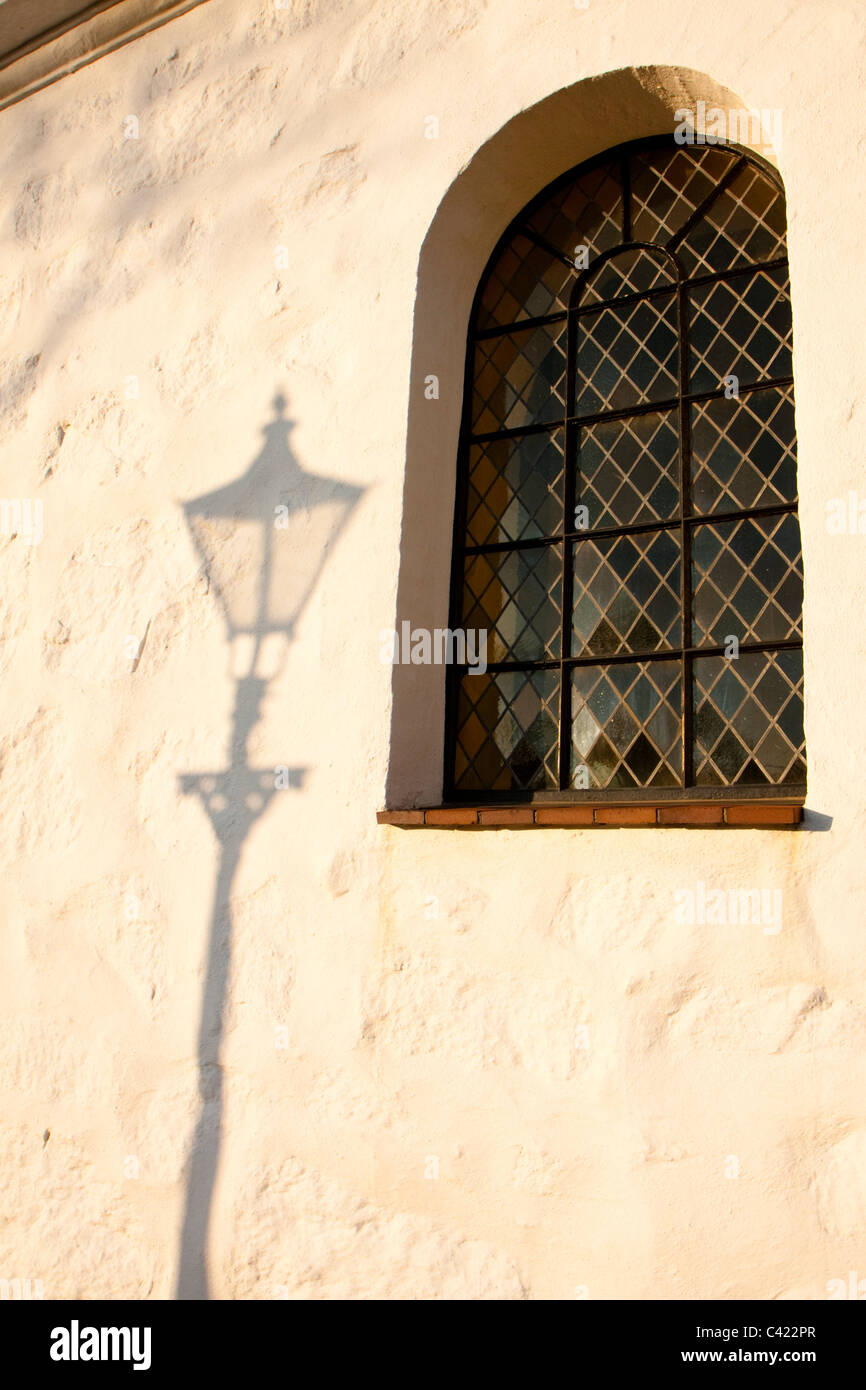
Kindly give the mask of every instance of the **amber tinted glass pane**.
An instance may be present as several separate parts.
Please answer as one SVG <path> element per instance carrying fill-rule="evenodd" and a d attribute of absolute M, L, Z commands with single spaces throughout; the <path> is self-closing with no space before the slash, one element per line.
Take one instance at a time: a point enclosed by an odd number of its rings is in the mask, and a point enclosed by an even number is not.
<path fill-rule="evenodd" d="M 561 639 L 561 593 L 562 567 L 561 546 L 552 546 L 469 555 L 466 559 L 462 624 L 465 628 L 487 630 L 487 662 L 512 660 L 531 661 L 558 658 Z"/>
<path fill-rule="evenodd" d="M 578 787 L 666 787 L 679 785 L 682 773 L 681 715 L 681 687 L 679 663 L 673 660 L 578 667 L 573 673 L 572 696 L 572 785 Z"/>
<path fill-rule="evenodd" d="M 780 268 L 770 272 L 761 271 L 726 282 L 720 282 L 690 290 L 689 363 L 691 390 L 698 391 L 722 389 L 728 375 L 735 375 L 740 385 L 791 374 L 791 315 L 787 269 Z"/>
<path fill-rule="evenodd" d="M 796 516 L 789 514 L 776 517 L 758 517 L 695 527 L 692 545 L 693 645 L 723 645 L 730 636 L 736 636 L 739 642 L 784 641 L 801 635 L 802 583 L 799 525 Z"/>
<path fill-rule="evenodd" d="M 561 532 L 563 517 L 564 438 L 562 429 L 551 433 L 496 440 L 470 447 L 467 510 L 467 544 L 477 545 L 526 540 Z"/>
<path fill-rule="evenodd" d="M 619 243 L 622 238 L 622 202 L 619 181 L 619 164 L 602 166 L 585 174 L 547 200 L 533 215 L 527 224 L 572 262 L 577 244 L 588 246 L 590 263 L 595 256 Z"/>
<path fill-rule="evenodd" d="M 711 272 L 728 270 L 740 265 L 774 259 L 785 254 L 785 213 L 783 196 L 767 175 L 753 166 L 747 165 L 683 239 L 677 252 L 689 277 Z"/>
<path fill-rule="evenodd" d="M 665 531 L 633 534 L 597 541 L 587 538 L 574 545 L 574 597 L 572 651 L 573 656 L 611 655 L 627 651 L 651 651 L 660 647 L 675 647 L 681 642 L 679 534 Z"/>
<path fill-rule="evenodd" d="M 695 744 L 694 749 L 696 785 L 701 786 L 758 785 L 804 785 L 806 776 L 803 728 L 803 651 L 785 650 L 774 653 L 747 653 L 732 661 L 719 656 L 694 659 L 693 683 Z"/>
<path fill-rule="evenodd" d="M 577 445 L 576 504 L 586 506 L 587 516 L 581 519 L 581 529 L 611 528 L 651 520 L 667 520 L 675 515 L 679 504 L 679 431 L 676 411 L 648 413 L 619 420 L 599 422 L 581 428 Z"/>
<path fill-rule="evenodd" d="M 530 672 L 504 672 L 463 676 L 459 688 L 455 764 L 455 786 L 462 791 L 527 791 L 558 786 L 558 741 L 560 678 L 558 670 Z"/>
<path fill-rule="evenodd" d="M 750 393 L 740 399 L 718 398 L 693 406 L 691 412 L 692 502 L 697 513 L 742 509 L 796 501 L 796 467 L 793 393 L 791 389 L 770 388 Z"/>
<path fill-rule="evenodd" d="M 473 412 L 473 433 L 478 434 L 523 427 L 540 422 L 551 422 L 565 417 L 566 333 L 564 324 L 558 323 L 513 332 L 481 340 L 476 346 Z"/>
<path fill-rule="evenodd" d="M 482 294 L 478 312 L 477 328 L 481 330 L 496 325 L 506 325 L 527 317 L 539 317 L 565 310 L 575 275 L 573 270 L 525 237 L 517 234 L 505 249 L 490 272 Z"/>
<path fill-rule="evenodd" d="M 577 361 L 576 402 L 578 414 L 591 414 L 672 398 L 677 393 L 678 350 L 677 310 L 675 296 L 661 296 L 653 299 L 581 314 L 577 322 Z"/>

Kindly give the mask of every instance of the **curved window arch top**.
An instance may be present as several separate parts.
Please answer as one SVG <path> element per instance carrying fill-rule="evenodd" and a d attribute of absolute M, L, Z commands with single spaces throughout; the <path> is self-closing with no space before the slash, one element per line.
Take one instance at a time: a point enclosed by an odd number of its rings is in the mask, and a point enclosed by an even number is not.
<path fill-rule="evenodd" d="M 611 799 L 804 793 L 806 776 L 803 730 L 802 590 L 784 194 L 769 166 L 735 147 L 680 147 L 665 137 L 620 148 L 556 181 L 526 208 L 497 246 L 477 292 L 470 329 L 456 511 L 450 626 L 487 631 L 487 670 L 449 669 L 445 791 L 452 798 L 594 797 Z"/>

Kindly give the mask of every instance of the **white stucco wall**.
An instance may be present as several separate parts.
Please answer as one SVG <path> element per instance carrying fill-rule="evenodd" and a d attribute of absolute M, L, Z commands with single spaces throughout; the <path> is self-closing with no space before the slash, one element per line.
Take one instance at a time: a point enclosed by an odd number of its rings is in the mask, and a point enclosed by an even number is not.
<path fill-rule="evenodd" d="M 862 155 L 866 17 L 858 0 L 728 0 L 592 0 L 584 11 L 563 0 L 246 3 L 214 0 L 0 114 L 0 492 L 44 504 L 42 543 L 0 535 L 0 837 L 1 1277 L 42 1279 L 46 1297 L 171 1297 L 176 1285 L 191 1148 L 222 1138 L 207 1239 L 207 1290 L 216 1297 L 629 1298 L 826 1296 L 827 1281 L 866 1268 L 866 1073 L 863 652 L 864 536 L 827 534 L 826 501 L 857 489 L 865 498 L 861 249 L 866 180 Z M 389 773 L 391 671 L 379 663 L 378 633 L 395 620 L 411 412 L 430 410 L 430 611 L 448 598 L 438 580 L 450 516 L 465 325 L 458 317 L 497 234 L 532 192 L 584 155 L 652 130 L 680 75 L 687 91 L 720 89 L 784 114 L 778 162 L 788 196 L 805 590 L 806 730 L 811 817 L 799 832 L 639 830 L 460 833 L 377 828 Z M 182 503 L 235 481 L 259 454 L 276 392 L 287 395 L 291 450 L 303 470 L 363 489 L 268 688 L 248 752 L 256 768 L 303 767 L 302 785 L 276 794 L 247 836 L 232 887 L 231 943 L 217 922 L 217 968 L 229 972 L 220 1058 L 200 1134 L 197 1049 L 219 846 L 202 803 L 178 779 L 226 767 L 233 690 L 225 623 L 185 524 Z M 425 237 L 459 174 L 516 114 L 584 80 L 634 67 L 628 108 L 577 88 L 578 123 L 552 126 L 536 160 L 503 158 L 500 203 L 486 201 L 448 251 L 454 297 L 418 347 L 414 294 Z M 722 889 L 782 888 L 783 930 L 676 923 L 673 893 L 701 881 Z M 423 369 L 441 375 L 441 401 L 423 402 Z M 429 788 L 429 729 L 417 788 Z"/>

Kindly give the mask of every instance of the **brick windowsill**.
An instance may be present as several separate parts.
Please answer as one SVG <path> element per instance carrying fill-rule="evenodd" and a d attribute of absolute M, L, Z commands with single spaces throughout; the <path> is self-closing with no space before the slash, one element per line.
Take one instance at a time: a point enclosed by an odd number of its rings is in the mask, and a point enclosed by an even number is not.
<path fill-rule="evenodd" d="M 792 828 L 802 821 L 802 803 L 739 801 L 735 803 L 722 802 L 639 804 L 599 804 L 497 807 L 487 805 L 377 811 L 378 824 L 402 828 L 472 829 L 496 828 L 611 827 L 689 827 Z"/>

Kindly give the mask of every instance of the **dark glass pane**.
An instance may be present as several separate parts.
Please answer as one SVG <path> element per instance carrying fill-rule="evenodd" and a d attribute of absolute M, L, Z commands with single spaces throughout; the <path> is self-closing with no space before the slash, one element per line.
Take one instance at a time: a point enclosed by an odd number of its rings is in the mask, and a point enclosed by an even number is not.
<path fill-rule="evenodd" d="M 576 245 L 586 245 L 589 249 L 590 264 L 594 256 L 618 244 L 622 238 L 622 206 L 619 179 L 619 164 L 601 166 L 585 174 L 558 192 L 534 213 L 528 225 L 570 260 L 574 261 Z"/>
<path fill-rule="evenodd" d="M 563 431 L 559 429 L 549 433 L 490 441 L 470 447 L 467 510 L 467 544 L 476 545 L 532 539 L 561 532 L 563 517 Z"/>
<path fill-rule="evenodd" d="M 521 791 L 554 788 L 558 786 L 558 740 L 560 679 L 558 671 L 537 671 L 532 673 L 514 672 L 489 673 L 463 676 L 459 688 L 455 761 L 455 787 L 462 791 Z"/>
<path fill-rule="evenodd" d="M 728 637 L 735 636 L 741 644 L 750 641 L 782 641 L 798 636 L 801 630 L 802 578 L 799 525 L 795 515 L 789 514 L 777 517 L 756 518 L 694 527 L 692 546 L 693 621 L 692 640 L 694 645 L 723 645 Z"/>
<path fill-rule="evenodd" d="M 668 411 L 661 413 L 653 412 L 621 420 L 595 423 L 581 428 L 577 448 L 576 503 L 587 508 L 586 529 L 597 529 L 631 524 L 647 520 L 668 520 L 677 513 L 679 505 L 679 427 L 676 412 Z"/>
<path fill-rule="evenodd" d="M 566 337 L 564 322 L 491 337 L 477 343 L 475 353 L 473 416 L 473 434 L 479 434 L 557 420 L 565 417 Z"/>
<path fill-rule="evenodd" d="M 506 325 L 527 317 L 540 317 L 566 309 L 576 272 L 519 233 L 499 256 L 489 275 L 481 295 L 476 326 L 480 330 L 497 325 Z"/>
<path fill-rule="evenodd" d="M 676 283 L 676 274 L 672 263 L 643 249 L 637 249 L 617 253 L 595 270 L 591 270 L 583 283 L 580 301 L 581 308 L 594 303 L 598 303 Z"/>
<path fill-rule="evenodd" d="M 690 290 L 689 361 L 691 389 L 695 391 L 722 389 L 727 376 L 736 375 L 740 387 L 763 379 L 791 375 L 791 317 L 787 269 L 778 268 Z"/>
<path fill-rule="evenodd" d="M 680 666 L 677 661 L 654 661 L 581 667 L 572 672 L 572 786 L 607 787 L 659 787 L 680 785 L 682 770 Z"/>
<path fill-rule="evenodd" d="M 576 325 L 577 344 L 576 406 L 578 414 L 588 414 L 673 398 L 678 390 L 678 349 L 676 297 L 660 297 L 617 308 L 606 308 L 580 315 Z"/>
<path fill-rule="evenodd" d="M 786 229 L 784 197 L 768 176 L 750 164 L 745 167 L 680 243 L 677 252 L 689 277 L 709 272 L 728 270 L 740 265 L 774 259 L 785 254 L 785 233 Z"/>
<path fill-rule="evenodd" d="M 465 628 L 487 630 L 487 662 L 558 659 L 561 643 L 561 599 L 562 563 L 561 546 L 554 546 L 471 555 L 466 557 L 462 623 Z"/>
<path fill-rule="evenodd" d="M 695 777 L 698 786 L 759 785 L 796 785 L 805 782 L 805 753 L 803 733 L 803 707 L 802 652 L 794 650 L 771 653 L 747 653 L 732 661 L 721 657 L 695 658 L 693 672 Z"/>
<path fill-rule="evenodd" d="M 611 655 L 626 651 L 646 651 L 680 644 L 680 549 L 678 533 L 650 532 L 595 541 L 589 538 L 574 544 L 574 595 L 572 656 Z"/>
<path fill-rule="evenodd" d="M 634 240 L 664 244 L 689 218 L 717 184 L 730 165 L 733 155 L 731 151 L 713 147 L 693 147 L 688 150 L 667 148 L 634 155 L 631 161 L 632 231 Z"/>
<path fill-rule="evenodd" d="M 694 510 L 703 513 L 757 507 L 796 500 L 796 446 L 792 388 L 780 390 L 771 388 L 750 393 L 739 400 L 718 398 L 692 407 L 692 499 Z"/>

